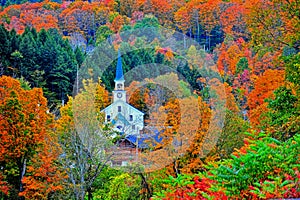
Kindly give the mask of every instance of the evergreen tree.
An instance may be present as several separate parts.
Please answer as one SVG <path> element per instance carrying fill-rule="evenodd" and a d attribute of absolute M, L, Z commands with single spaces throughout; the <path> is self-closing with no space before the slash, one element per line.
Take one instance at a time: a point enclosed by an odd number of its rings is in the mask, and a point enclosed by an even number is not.
<path fill-rule="evenodd" d="M 33 81 L 30 76 L 31 72 L 36 71 L 34 70 L 39 70 L 39 66 L 37 64 L 37 52 L 39 48 L 37 47 L 36 42 L 33 36 L 31 31 L 26 29 L 22 37 L 20 44 L 19 50 L 23 57 L 21 60 L 20 65 L 18 71 L 20 73 L 18 73 L 20 77 L 22 76 L 27 80 L 30 82 L 34 82 Z"/>
<path fill-rule="evenodd" d="M 10 48 L 9 34 L 8 32 L 3 25 L 0 25 L 0 56 L 0 63 L 2 63 L 4 65 L 9 65 L 8 60 L 10 53 Z"/>
<path fill-rule="evenodd" d="M 77 46 L 74 53 L 75 53 L 76 60 L 79 66 L 81 66 L 81 65 L 83 62 L 85 58 L 85 55 L 84 54 L 78 46 Z"/>
<path fill-rule="evenodd" d="M 19 50 L 20 36 L 18 35 L 17 34 L 15 30 L 13 28 L 9 33 L 10 43 L 11 53 L 17 50 Z"/>

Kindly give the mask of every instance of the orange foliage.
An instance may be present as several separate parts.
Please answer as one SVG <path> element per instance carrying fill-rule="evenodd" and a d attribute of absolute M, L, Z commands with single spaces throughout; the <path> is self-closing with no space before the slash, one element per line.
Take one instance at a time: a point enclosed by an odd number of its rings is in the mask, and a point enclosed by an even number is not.
<path fill-rule="evenodd" d="M 235 41 L 230 41 L 222 43 L 221 47 L 220 48 L 220 54 L 218 59 L 217 64 L 219 70 L 222 75 L 232 76 L 236 74 L 237 66 L 237 64 L 242 57 L 246 57 L 248 61 L 249 65 L 249 68 L 251 68 L 251 52 L 248 47 L 248 44 L 241 38 L 240 38 Z"/>
<path fill-rule="evenodd" d="M 174 58 L 173 51 L 169 48 L 157 48 L 156 53 L 160 53 L 166 56 L 164 57 L 168 60 L 172 60 Z"/>
<path fill-rule="evenodd" d="M 6 28 L 10 30 L 14 28 L 19 34 L 23 33 L 25 26 L 36 28 L 37 30 L 53 28 L 59 28 L 59 24 L 62 30 L 66 30 L 70 33 L 76 31 L 80 31 L 84 33 L 88 27 L 91 27 L 93 23 L 105 24 L 109 15 L 109 12 L 113 10 L 115 3 L 114 1 L 98 2 L 92 2 L 92 3 L 81 1 L 76 1 L 71 4 L 67 2 L 63 2 L 62 4 L 57 3 L 48 1 L 32 3 L 26 3 L 19 5 L 11 5 L 6 8 L 0 12 L 0 23 L 4 24 Z"/>
<path fill-rule="evenodd" d="M 56 140 L 57 139 L 56 135 L 52 134 L 46 136 L 44 145 L 39 149 L 40 153 L 35 155 L 31 162 L 32 162 L 32 165 L 28 167 L 27 171 L 28 175 L 24 177 L 22 182 L 25 186 L 25 190 L 19 194 L 19 195 L 29 199 L 48 199 L 48 195 L 52 193 L 63 189 L 64 182 L 67 177 L 60 165 L 58 164 L 57 159 L 61 153 L 59 146 Z"/>
<path fill-rule="evenodd" d="M 75 32 L 79 32 L 83 34 L 84 35 L 86 34 L 88 29 L 92 27 L 97 23 L 102 24 L 106 24 L 109 14 L 113 9 L 114 4 L 113 1 L 105 2 L 94 2 L 90 3 L 86 1 L 76 1 L 69 5 L 64 5 L 65 9 L 63 9 L 59 16 L 61 19 L 62 23 L 62 27 L 61 27 L 64 31 L 68 31 L 69 34 Z"/>
<path fill-rule="evenodd" d="M 173 0 L 138 0 L 136 4 L 138 9 L 142 11 L 146 14 L 152 14 L 156 17 L 157 17 L 161 24 L 165 25 L 167 23 L 171 21 L 172 21 L 173 15 L 173 5 L 175 6 L 177 5 L 173 3 L 177 2 Z"/>
<path fill-rule="evenodd" d="M 268 106 L 267 108 L 268 103 L 264 103 L 260 105 L 251 110 L 250 109 L 249 118 L 250 122 L 253 127 L 258 127 L 264 119 L 265 116 L 262 116 L 262 114 L 267 113 L 269 111 Z"/>
<path fill-rule="evenodd" d="M 116 33 L 119 32 L 119 31 L 122 27 L 124 23 L 124 18 L 120 15 L 119 15 L 115 17 L 112 23 L 110 28 L 112 28 L 110 29 Z"/>
<path fill-rule="evenodd" d="M 192 25 L 191 17 L 192 17 L 190 12 L 187 7 L 181 7 L 174 15 L 174 19 L 179 29 L 182 30 L 183 34 L 187 33 L 186 32 Z"/>
<path fill-rule="evenodd" d="M 1 172 L 0 174 L 0 192 L 4 193 L 6 196 L 8 193 L 10 188 L 7 182 L 2 180 L 5 178 L 3 176 Z"/>
<path fill-rule="evenodd" d="M 212 115 L 211 109 L 210 109 L 208 104 L 204 102 L 203 101 L 201 97 L 198 97 L 198 109 L 194 109 L 194 112 L 200 112 L 195 116 L 199 115 L 199 122 L 194 122 L 198 126 L 197 129 L 198 129 L 192 138 L 192 141 L 190 141 L 190 146 L 189 146 L 186 154 L 181 161 L 183 166 L 181 170 L 184 173 L 189 173 L 187 174 L 193 173 L 203 168 L 203 163 L 202 156 L 203 158 L 203 153 L 207 150 L 209 151 L 212 147 L 208 144 L 204 144 L 203 141 L 205 135 L 207 135 L 209 128 Z"/>
<path fill-rule="evenodd" d="M 270 69 L 265 71 L 262 75 L 257 77 L 257 78 L 254 82 L 254 90 L 251 91 L 248 98 L 248 105 L 250 109 L 250 110 L 254 109 L 258 106 L 262 105 L 263 104 L 265 99 L 273 96 L 273 91 L 283 84 L 284 82 L 284 71 L 282 70 L 272 70 Z"/>
<path fill-rule="evenodd" d="M 14 29 L 20 34 L 24 32 L 25 26 L 34 27 L 39 31 L 43 28 L 47 30 L 47 29 L 52 28 L 58 28 L 58 15 L 56 10 L 59 8 L 59 4 L 52 2 L 42 2 L 40 3 L 27 3 L 20 5 L 12 5 L 3 10 L 0 14 L 0 18 L 4 24 L 9 30 Z M 10 19 L 10 22 L 5 21 L 6 18 Z"/>
<path fill-rule="evenodd" d="M 22 89 L 18 81 L 10 77 L 2 76 L 0 79 L 0 95 L 1 93 L 0 103 L 2 110 L 0 117 L 0 131 L 1 129 L 0 140 L 0 161 L 9 161 L 12 159 L 19 159 L 25 156 L 28 156 L 30 149 L 34 149 L 40 144 L 42 144 L 46 133 L 45 125 L 48 118 L 46 111 L 48 110 L 46 106 L 47 102 L 45 97 L 43 97 L 42 89 L 35 88 L 31 90 L 26 90 Z"/>
<path fill-rule="evenodd" d="M 16 30 L 18 34 L 22 34 L 23 33 L 25 29 L 25 25 L 20 21 L 20 19 L 14 16 L 12 16 L 10 23 L 7 27 L 9 31 L 10 30 L 14 29 Z"/>
<path fill-rule="evenodd" d="M 278 65 L 275 65 L 275 62 L 277 62 L 277 61 L 279 57 L 282 53 L 281 51 L 278 51 L 273 53 L 269 52 L 266 52 L 264 55 L 260 56 L 257 54 L 254 56 L 252 60 L 253 64 L 252 68 L 251 68 L 254 75 L 260 75 L 264 72 L 269 69 L 278 69 L 283 67 L 280 65 L 279 64 L 281 63 L 276 63 Z"/>
<path fill-rule="evenodd" d="M 235 4 L 229 7 L 223 12 L 222 13 L 220 17 L 220 22 L 222 26 L 223 31 L 227 34 L 234 36 L 236 38 L 244 36 L 248 36 L 246 24 L 245 19 L 245 9 L 243 4 L 239 3 L 235 3 Z"/>
<path fill-rule="evenodd" d="M 235 113 L 238 113 L 240 111 L 233 94 L 232 92 L 233 92 L 232 88 L 228 83 L 224 83 L 225 87 L 226 97 L 226 108 Z"/>
<path fill-rule="evenodd" d="M 25 185 L 25 191 L 19 194 L 32 198 L 35 196 L 30 192 L 34 191 L 45 196 L 48 193 L 61 188 L 58 181 L 59 171 L 54 165 L 59 154 L 57 150 L 57 144 L 53 135 L 49 135 L 49 131 L 51 120 L 50 114 L 47 114 L 48 111 L 46 98 L 43 95 L 42 89 L 35 88 L 30 90 L 24 90 L 18 81 L 10 77 L 2 76 L 0 79 L 0 129 L 0 163 L 10 163 L 3 166 L 5 175 L 8 182 L 11 178 L 15 178 L 18 182 L 13 185 L 15 190 L 20 190 L 22 186 L 22 181 Z M 0 189 L 5 191 L 8 188 L 3 188 L 1 180 Z M 24 174 L 27 166 L 28 170 L 25 179 Z M 15 171 L 11 166 L 17 167 Z M 51 184 L 56 185 L 54 188 Z"/>
<path fill-rule="evenodd" d="M 200 22 L 204 27 L 207 33 L 210 33 L 213 28 L 218 24 L 220 23 L 220 8 L 219 6 L 221 1 L 219 0 L 207 0 L 207 1 L 199 6 L 199 12 Z"/>

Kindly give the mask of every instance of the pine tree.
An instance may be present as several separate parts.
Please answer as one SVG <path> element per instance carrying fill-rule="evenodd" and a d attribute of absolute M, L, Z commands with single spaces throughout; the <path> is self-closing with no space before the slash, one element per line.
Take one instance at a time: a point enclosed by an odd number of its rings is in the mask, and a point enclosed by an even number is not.
<path fill-rule="evenodd" d="M 26 29 L 22 37 L 20 44 L 19 50 L 23 57 L 20 64 L 19 71 L 19 75 L 24 77 L 24 78 L 30 82 L 34 82 L 33 81 L 30 77 L 30 73 L 34 71 L 39 69 L 39 67 L 37 64 L 37 52 L 38 48 L 36 44 L 36 42 L 30 30 Z"/>

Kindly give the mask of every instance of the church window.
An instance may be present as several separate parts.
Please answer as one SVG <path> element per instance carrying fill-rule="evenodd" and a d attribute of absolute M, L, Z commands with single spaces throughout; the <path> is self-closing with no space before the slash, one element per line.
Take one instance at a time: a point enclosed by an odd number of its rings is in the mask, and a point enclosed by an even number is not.
<path fill-rule="evenodd" d="M 107 115 L 107 122 L 110 122 L 111 120 L 110 115 Z"/>
<path fill-rule="evenodd" d="M 135 130 L 135 125 L 132 125 L 132 130 Z"/>
<path fill-rule="evenodd" d="M 121 112 L 121 106 L 118 106 L 118 112 Z"/>
<path fill-rule="evenodd" d="M 118 90 L 122 89 L 122 84 L 117 84 L 117 88 Z"/>
<path fill-rule="evenodd" d="M 133 115 L 129 115 L 129 121 L 133 121 Z"/>

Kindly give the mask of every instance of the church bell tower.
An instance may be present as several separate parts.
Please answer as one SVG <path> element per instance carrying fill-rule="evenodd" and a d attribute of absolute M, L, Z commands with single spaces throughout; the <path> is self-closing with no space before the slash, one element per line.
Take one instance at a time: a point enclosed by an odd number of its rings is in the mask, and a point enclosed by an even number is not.
<path fill-rule="evenodd" d="M 126 103 L 126 92 L 124 88 L 125 79 L 124 78 L 122 66 L 122 62 L 120 53 L 120 49 L 118 52 L 118 57 L 116 71 L 116 76 L 114 80 L 115 84 L 115 87 L 113 91 L 113 102 L 120 101 L 122 101 Z"/>

